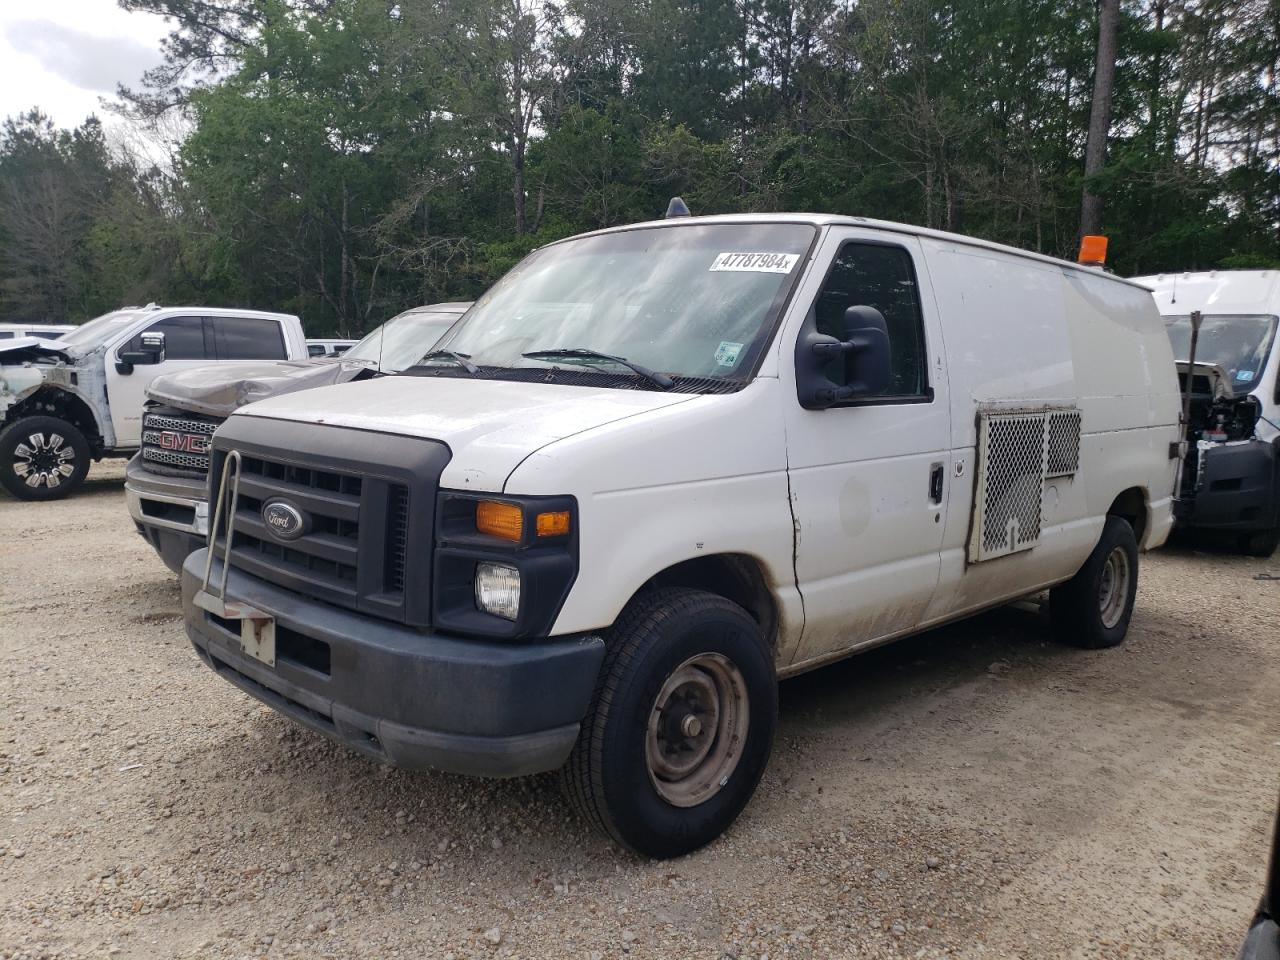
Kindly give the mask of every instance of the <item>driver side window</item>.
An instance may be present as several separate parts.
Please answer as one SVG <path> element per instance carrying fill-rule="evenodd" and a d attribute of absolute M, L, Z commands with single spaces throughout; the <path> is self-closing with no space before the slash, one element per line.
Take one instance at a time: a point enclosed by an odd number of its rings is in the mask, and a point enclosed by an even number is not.
<path fill-rule="evenodd" d="M 911 257 L 905 248 L 888 244 L 852 241 L 842 247 L 814 303 L 816 326 L 819 333 L 843 339 L 843 316 L 850 306 L 871 306 L 884 316 L 890 345 L 890 382 L 882 395 L 888 397 L 921 397 L 927 392 L 923 322 L 915 273 Z M 837 363 L 827 374 L 839 386 L 847 382 L 844 364 Z"/>
<path fill-rule="evenodd" d="M 200 360 L 213 359 L 211 353 L 207 350 L 203 323 L 200 318 L 190 317 L 172 317 L 155 322 L 139 333 L 120 348 L 120 352 L 140 351 L 142 347 L 142 332 L 162 332 L 165 336 L 165 360 Z"/>

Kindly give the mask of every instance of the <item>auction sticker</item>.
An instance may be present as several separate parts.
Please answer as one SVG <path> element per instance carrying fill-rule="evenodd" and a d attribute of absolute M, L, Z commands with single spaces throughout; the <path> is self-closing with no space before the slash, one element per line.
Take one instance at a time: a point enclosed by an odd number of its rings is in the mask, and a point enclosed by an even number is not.
<path fill-rule="evenodd" d="M 723 366 L 733 366 L 737 361 L 743 347 L 742 343 L 722 341 L 717 349 L 715 353 L 715 360 L 718 365 Z"/>
<path fill-rule="evenodd" d="M 712 272 L 726 271 L 741 272 L 756 272 L 785 274 L 790 272 L 799 259 L 799 254 L 756 252 L 725 252 L 717 255 L 709 269 Z"/>

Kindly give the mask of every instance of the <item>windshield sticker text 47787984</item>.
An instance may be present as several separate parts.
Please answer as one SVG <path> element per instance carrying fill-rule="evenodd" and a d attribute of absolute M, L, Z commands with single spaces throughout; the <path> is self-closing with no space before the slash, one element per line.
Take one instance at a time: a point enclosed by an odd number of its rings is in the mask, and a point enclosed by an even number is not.
<path fill-rule="evenodd" d="M 709 269 L 712 272 L 726 271 L 775 273 L 784 274 L 789 273 L 799 259 L 799 254 L 756 252 L 725 252 L 717 255 Z"/>

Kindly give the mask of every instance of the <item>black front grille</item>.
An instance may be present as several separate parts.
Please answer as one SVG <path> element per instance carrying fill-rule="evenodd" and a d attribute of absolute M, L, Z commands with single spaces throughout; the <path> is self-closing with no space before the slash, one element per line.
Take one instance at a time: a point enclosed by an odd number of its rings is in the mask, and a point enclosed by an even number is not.
<path fill-rule="evenodd" d="M 213 453 L 214 487 L 219 481 L 228 449 L 240 450 L 241 460 L 231 565 L 306 596 L 359 611 L 423 626 L 429 622 L 429 585 L 435 497 L 440 472 L 449 459 L 446 446 L 433 441 L 383 435 L 313 424 L 293 424 L 236 416 L 219 432 Z M 301 532 L 291 538 L 268 524 L 264 512 L 273 502 L 294 509 L 303 520 Z"/>
<path fill-rule="evenodd" d="M 357 605 L 359 590 L 360 529 L 365 483 L 361 476 L 313 467 L 283 463 L 256 457 L 242 457 L 236 520 L 235 556 L 246 561 L 243 565 L 261 573 L 264 565 L 277 572 L 283 570 L 297 580 L 311 584 L 321 596 L 348 605 Z M 303 511 L 308 521 L 307 531 L 295 540 L 281 540 L 267 526 L 262 516 L 265 505 L 279 499 Z M 406 538 L 402 535 L 395 551 L 388 542 L 380 593 L 390 599 L 403 593 Z M 394 513 L 404 514 L 408 491 L 399 484 L 370 484 L 370 494 L 385 502 L 370 504 L 369 513 L 385 511 L 389 520 Z"/>
<path fill-rule="evenodd" d="M 141 458 L 151 470 L 161 474 L 200 478 L 207 476 L 212 435 L 223 420 L 171 408 L 152 406 L 144 413 L 141 442 Z"/>

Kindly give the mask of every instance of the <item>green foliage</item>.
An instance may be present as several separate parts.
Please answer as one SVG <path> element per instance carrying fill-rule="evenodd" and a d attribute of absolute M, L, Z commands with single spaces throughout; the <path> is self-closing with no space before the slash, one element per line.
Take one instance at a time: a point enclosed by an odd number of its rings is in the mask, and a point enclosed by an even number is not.
<path fill-rule="evenodd" d="M 122 0 L 122 6 L 172 17 L 165 61 L 128 100 L 140 118 L 181 110 L 190 129 L 163 170 L 107 144 L 98 121 L 60 131 L 35 111 L 0 128 L 0 319 L 80 319 L 125 302 L 188 301 L 294 310 L 313 332 L 358 333 L 411 304 L 476 296 L 531 249 L 576 232 L 662 216 L 669 196 L 682 195 L 695 213 L 789 210 L 827 211 L 924 224 L 1069 257 L 1075 253 L 1097 26 L 1094 0 L 851 0 L 294 0 Z M 1128 1 L 1123 7 L 1108 166 L 1088 184 L 1102 198 L 1114 269 L 1121 273 L 1280 264 L 1280 29 L 1274 0 Z"/>

